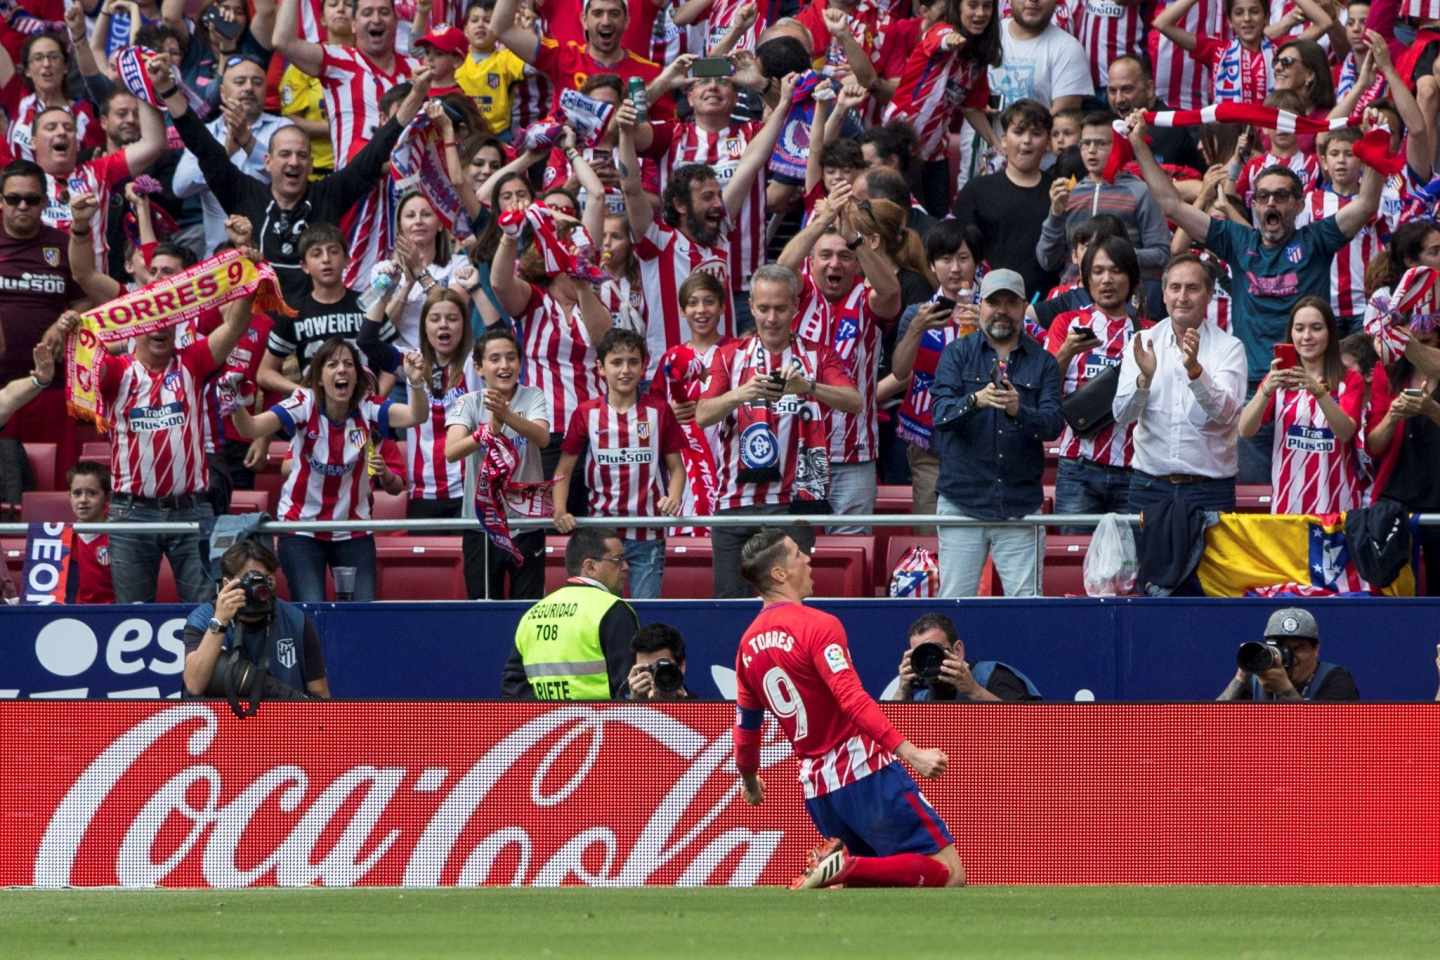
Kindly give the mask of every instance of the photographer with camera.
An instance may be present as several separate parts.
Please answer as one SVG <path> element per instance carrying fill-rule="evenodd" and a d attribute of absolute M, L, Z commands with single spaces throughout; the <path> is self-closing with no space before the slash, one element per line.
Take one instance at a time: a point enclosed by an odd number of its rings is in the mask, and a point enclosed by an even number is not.
<path fill-rule="evenodd" d="M 683 635 L 675 627 L 661 622 L 640 627 L 630 645 L 636 661 L 628 674 L 629 700 L 688 700 L 694 697 L 684 686 L 685 664 L 685 648 Z"/>
<path fill-rule="evenodd" d="M 1307 610 L 1292 607 L 1278 610 L 1271 614 L 1266 625 L 1263 641 L 1246 641 L 1237 650 L 1237 673 L 1216 700 L 1223 701 L 1358 701 L 1359 695 L 1353 676 L 1343 667 L 1319 659 L 1318 652 L 1320 641 L 1317 621 Z"/>
<path fill-rule="evenodd" d="M 1042 699 L 1038 690 L 1025 675 L 1015 668 L 999 661 L 966 661 L 964 645 L 951 618 L 942 614 L 926 614 L 915 620 L 908 629 L 908 647 L 901 659 L 899 669 L 900 685 L 891 699 L 907 701 L 1012 701 L 1037 701 Z"/>
<path fill-rule="evenodd" d="M 273 551 L 256 539 L 245 539 L 234 544 L 221 556 L 221 577 L 215 602 L 201 604 L 189 616 L 184 631 L 185 656 L 182 693 L 185 698 L 206 697 L 226 698 L 237 715 L 247 715 L 241 701 L 249 701 L 248 713 L 254 713 L 260 700 L 330 698 L 322 648 L 314 622 L 296 605 L 276 599 L 274 575 L 279 563 Z"/>

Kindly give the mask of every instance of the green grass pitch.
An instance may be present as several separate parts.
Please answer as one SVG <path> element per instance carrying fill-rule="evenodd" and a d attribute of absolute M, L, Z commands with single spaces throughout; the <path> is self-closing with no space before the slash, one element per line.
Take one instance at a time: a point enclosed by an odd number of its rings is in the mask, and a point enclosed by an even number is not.
<path fill-rule="evenodd" d="M 676 960 L 715 958 L 958 957 L 1173 957 L 1440 958 L 1440 888 L 1063 887 L 977 887 L 960 890 L 842 890 L 799 893 L 773 889 L 698 889 L 258 890 L 227 892 L 131 891 L 0 892 L 0 955 L 10 960 L 30 958 L 419 958 L 662 958 Z"/>

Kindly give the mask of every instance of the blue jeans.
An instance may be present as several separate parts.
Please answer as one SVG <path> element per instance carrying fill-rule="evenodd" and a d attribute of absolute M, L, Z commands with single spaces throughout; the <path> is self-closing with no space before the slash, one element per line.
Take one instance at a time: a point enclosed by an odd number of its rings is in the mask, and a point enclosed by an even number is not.
<path fill-rule="evenodd" d="M 327 541 L 308 536 L 286 534 L 279 538 L 279 560 L 287 581 L 292 602 L 322 602 L 326 600 L 326 567 L 353 567 L 356 571 L 352 600 L 358 602 L 376 600 L 376 556 L 374 538 L 367 535 L 339 541 Z"/>
<path fill-rule="evenodd" d="M 972 597 L 977 594 L 980 578 L 987 555 L 992 559 L 1007 597 L 1038 596 L 1043 592 L 1039 562 L 1044 548 L 1045 528 L 1005 527 L 939 527 L 938 532 L 940 587 L 940 598 Z M 938 496 L 937 514 L 944 516 L 967 516 L 960 508 L 942 494 Z"/>
<path fill-rule="evenodd" d="M 1130 470 L 1126 468 L 1110 468 L 1089 460 L 1064 458 L 1059 461 L 1056 479 L 1054 509 L 1056 514 L 1099 514 L 1126 511 L 1129 498 Z M 1063 528 L 1061 532 L 1066 534 L 1089 532 L 1084 529 Z"/>
<path fill-rule="evenodd" d="M 174 576 L 179 601 L 189 604 L 200 604 L 213 599 L 215 586 L 208 572 L 208 540 L 197 534 L 151 534 L 111 533 L 109 537 L 110 569 L 117 603 L 155 603 L 162 554 L 168 558 Z M 116 495 L 109 511 L 109 520 L 119 522 L 168 522 L 207 521 L 214 517 L 210 503 L 202 499 L 189 509 L 166 509 L 134 502 L 122 495 Z"/>
<path fill-rule="evenodd" d="M 1130 483 L 1128 510 L 1133 513 L 1142 513 L 1148 507 L 1153 507 L 1172 499 L 1188 505 L 1221 512 L 1233 511 L 1235 507 L 1235 478 L 1229 478 L 1177 484 L 1157 478 L 1138 470 L 1133 470 Z"/>
<path fill-rule="evenodd" d="M 628 594 L 631 599 L 653 599 L 661 597 L 661 585 L 665 563 L 665 539 L 650 540 L 622 539 L 624 551 L 628 565 Z"/>
<path fill-rule="evenodd" d="M 850 464 L 832 462 L 830 466 L 830 482 L 828 499 L 833 514 L 868 514 L 874 512 L 877 493 L 877 480 L 876 465 L 874 461 Z M 828 533 L 838 535 L 868 535 L 870 527 L 854 526 L 832 526 L 827 529 Z"/>

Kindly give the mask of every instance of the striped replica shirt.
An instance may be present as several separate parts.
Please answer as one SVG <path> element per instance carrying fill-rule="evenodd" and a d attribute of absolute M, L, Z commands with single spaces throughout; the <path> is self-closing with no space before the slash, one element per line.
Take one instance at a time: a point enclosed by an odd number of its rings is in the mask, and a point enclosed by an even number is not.
<path fill-rule="evenodd" d="M 855 385 L 863 401 L 862 413 L 854 415 L 826 408 L 826 417 L 831 462 L 860 464 L 878 458 L 878 413 L 876 395 L 882 331 L 880 321 L 869 307 L 869 295 L 874 289 L 861 277 L 841 300 L 832 303 L 822 295 L 807 269 L 804 273 L 799 306 L 793 328 L 798 338 L 831 347 L 845 374 Z"/>
<path fill-rule="evenodd" d="M 1207 35 L 1197 35 L 1194 57 L 1209 70 L 1212 81 L 1211 93 L 1215 103 L 1234 102 L 1249 104 L 1261 104 L 1274 87 L 1273 62 L 1276 46 L 1268 40 L 1262 40 L 1261 49 L 1253 51 L 1243 46 L 1238 39 L 1227 40 Z"/>
<path fill-rule="evenodd" d="M 1280 157 L 1270 152 L 1249 158 L 1236 180 L 1236 187 L 1247 204 L 1251 203 L 1255 180 L 1263 170 L 1275 165 L 1286 166 L 1299 176 L 1304 190 L 1311 190 L 1319 180 L 1321 175 L 1319 160 L 1313 152 L 1297 151 L 1289 157 Z"/>
<path fill-rule="evenodd" d="M 689 341 L 691 333 L 679 302 L 679 288 L 690 274 L 701 271 L 713 274 L 731 292 L 730 249 L 727 229 L 715 246 L 704 246 L 680 230 L 656 220 L 634 246 L 634 254 L 639 262 L 645 306 L 647 347 L 649 359 L 646 376 L 653 379 L 661 355 L 672 346 Z M 735 332 L 733 299 L 728 295 L 718 330 L 722 336 L 733 336 Z"/>
<path fill-rule="evenodd" d="M 806 799 L 824 795 L 865 778 L 895 761 L 893 754 L 904 739 L 865 691 L 854 669 L 843 624 L 834 615 L 796 603 L 777 603 L 766 606 L 746 630 L 739 643 L 736 660 L 737 727 L 756 730 L 766 708 L 772 713 L 799 760 L 799 777 Z"/>
<path fill-rule="evenodd" d="M 709 166 L 722 187 L 730 182 L 746 148 L 759 134 L 763 124 L 758 121 L 741 125 L 729 125 L 716 132 L 706 131 L 694 123 L 660 122 L 653 123 L 654 139 L 646 155 L 659 159 L 659 192 L 662 196 L 673 170 L 684 165 L 697 163 Z M 748 278 L 764 261 L 765 248 L 766 178 L 763 170 L 755 177 L 728 237 L 730 278 L 734 292 L 748 289 Z"/>
<path fill-rule="evenodd" d="M 290 437 L 291 471 L 282 487 L 277 510 L 278 518 L 286 521 L 317 520 L 368 520 L 371 516 L 371 488 L 367 465 L 367 447 L 371 440 L 391 439 L 388 421 L 390 402 L 377 403 L 369 398 L 362 400 L 354 411 L 340 422 L 330 420 L 313 390 L 301 389 L 271 408 Z M 357 535 L 348 531 L 305 534 L 324 540 L 347 540 Z"/>
<path fill-rule="evenodd" d="M 574 410 L 584 401 L 603 396 L 604 390 L 597 371 L 597 356 L 587 328 L 580 318 L 577 306 L 567 315 L 558 302 L 543 290 L 532 285 L 530 300 L 518 318 L 522 341 L 524 381 L 544 392 L 550 404 L 552 431 L 569 422 Z"/>
<path fill-rule="evenodd" d="M 616 409 L 603 399 L 592 399 L 580 404 L 570 418 L 562 448 L 563 453 L 583 457 L 590 517 L 659 517 L 658 501 L 665 495 L 665 454 L 680 454 L 685 444 L 679 425 L 668 405 L 649 395 L 627 410 Z M 664 530 L 657 528 L 623 528 L 617 531 L 623 539 L 650 540 L 664 538 Z"/>
<path fill-rule="evenodd" d="M 1364 276 L 1367 264 L 1382 253 L 1398 218 L 1387 218 L 1385 214 L 1386 203 L 1382 198 L 1382 209 L 1372 221 L 1360 229 L 1346 245 L 1337 252 L 1331 264 L 1330 295 L 1332 309 L 1337 317 L 1357 317 L 1363 315 L 1367 303 Z M 1296 219 L 1296 228 L 1331 217 L 1352 200 L 1354 196 L 1344 196 L 1328 187 L 1307 192 L 1300 212 Z M 1387 182 L 1381 196 L 1391 199 L 1390 209 L 1398 213 L 1399 195 L 1392 182 Z"/>
<path fill-rule="evenodd" d="M 200 493 L 208 488 L 208 471 L 203 448 L 203 381 L 217 369 L 207 341 L 202 339 L 176 352 L 164 370 L 151 371 L 131 354 L 118 355 L 100 354 L 99 388 L 113 434 L 110 466 L 114 493 L 153 498 Z"/>
<path fill-rule="evenodd" d="M 1179 109 L 1198 109 L 1209 102 L 1213 94 L 1213 83 L 1209 66 L 1198 59 L 1195 54 L 1183 50 L 1158 31 L 1150 31 L 1149 38 L 1151 61 L 1154 65 L 1156 92 L 1162 101 Z M 1224 3 L 1219 0 L 1200 0 L 1189 9 L 1180 23 L 1181 28 L 1194 35 L 1207 35 L 1228 43 L 1230 36 L 1229 24 L 1224 15 Z M 1157 16 L 1166 4 L 1158 2 L 1153 12 Z"/>
<path fill-rule="evenodd" d="M 409 461 L 407 466 L 410 480 L 409 495 L 411 499 L 445 500 L 462 498 L 465 486 L 465 460 L 447 462 L 444 452 L 447 431 L 446 420 L 451 406 L 464 395 L 484 388 L 483 379 L 477 370 L 473 353 L 465 360 L 459 380 L 446 386 L 447 370 L 439 369 L 434 372 L 432 388 L 428 392 L 430 415 L 426 420 L 406 430 L 406 450 Z M 386 362 L 381 364 L 381 370 L 393 373 L 403 381 L 404 377 L 402 353 L 393 346 L 388 346 Z"/>
<path fill-rule="evenodd" d="M 791 503 L 806 476 L 801 470 L 801 460 L 809 455 L 825 456 L 828 451 L 826 424 L 819 401 L 789 393 L 773 405 L 767 403 L 743 404 L 722 421 L 717 462 L 716 510 L 763 504 L 778 505 Z M 701 399 L 716 398 L 758 376 L 766 376 L 798 367 L 806 377 L 828 385 L 854 387 L 835 352 L 826 345 L 794 338 L 779 354 L 770 352 L 754 334 L 718 348 Z"/>
<path fill-rule="evenodd" d="M 32 125 L 40 110 L 39 96 L 32 92 L 20 98 L 5 136 L 14 159 L 34 160 Z M 76 135 L 80 142 L 80 149 L 104 146 L 105 140 L 93 108 L 88 101 L 79 100 L 70 107 L 76 126 Z"/>
<path fill-rule="evenodd" d="M 1121 2 L 1117 0 L 1085 0 L 1080 10 L 1077 37 L 1087 52 L 1094 84 L 1098 90 L 1107 83 L 1109 63 L 1123 56 L 1134 56 L 1142 54 L 1144 33 L 1147 27 L 1146 4 L 1139 2 Z"/>
<path fill-rule="evenodd" d="M 73 221 L 69 201 L 70 194 L 81 192 L 93 194 L 97 199 L 98 209 L 91 223 L 92 247 L 95 252 L 97 264 L 105 264 L 108 249 L 107 236 L 111 192 L 132 175 L 122 149 L 98 156 L 77 166 L 68 177 L 46 174 L 47 204 L 41 215 L 43 223 L 69 233 Z"/>
<path fill-rule="evenodd" d="M 382 122 L 379 101 L 387 90 L 408 78 L 421 64 L 417 58 L 396 54 L 394 72 L 386 73 L 357 48 L 324 44 L 320 80 L 322 85 L 337 169 L 362 149 Z"/>
<path fill-rule="evenodd" d="M 1278 390 L 1267 403 L 1263 420 L 1275 422 L 1272 467 L 1273 498 L 1270 511 L 1275 514 L 1323 514 L 1343 512 L 1362 505 L 1361 476 L 1355 442 L 1340 444 L 1320 408 L 1318 400 L 1307 391 Z M 1341 410 L 1359 425 L 1366 385 L 1358 371 L 1348 371 L 1333 395 Z"/>
<path fill-rule="evenodd" d="M 965 108 L 984 109 L 989 101 L 988 66 L 970 57 L 962 57 L 962 50 L 944 51 L 941 46 L 943 39 L 955 29 L 946 22 L 937 22 L 929 28 L 904 62 L 897 89 L 883 115 L 884 122 L 903 120 L 911 124 L 918 136 L 918 158 L 927 161 L 943 159 L 953 114 Z"/>
<path fill-rule="evenodd" d="M 1121 367 L 1126 351 L 1130 349 L 1135 327 L 1128 317 L 1111 318 L 1094 305 L 1060 315 L 1050 326 L 1045 343 L 1048 353 L 1057 354 L 1072 329 L 1086 328 L 1094 330 L 1100 338 L 1093 349 L 1076 354 L 1062 372 L 1062 396 L 1068 396 L 1108 369 Z M 1079 437 L 1067 423 L 1059 439 L 1059 456 L 1066 459 L 1089 460 L 1106 466 L 1129 467 L 1133 449 L 1133 424 L 1118 429 L 1114 423 L 1087 437 Z"/>

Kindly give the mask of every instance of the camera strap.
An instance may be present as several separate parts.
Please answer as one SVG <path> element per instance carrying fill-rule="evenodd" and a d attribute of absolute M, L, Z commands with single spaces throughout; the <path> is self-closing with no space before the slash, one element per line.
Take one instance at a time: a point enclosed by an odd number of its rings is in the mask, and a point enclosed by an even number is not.
<path fill-rule="evenodd" d="M 244 719 L 257 713 L 264 692 L 270 658 L 274 645 L 275 618 L 272 614 L 267 623 L 260 659 L 255 664 L 256 672 L 247 704 L 242 705 L 237 687 L 238 671 L 232 667 L 226 674 L 226 697 L 232 711 L 238 719 Z M 232 660 L 242 658 L 244 651 L 243 638 L 231 652 Z"/>

